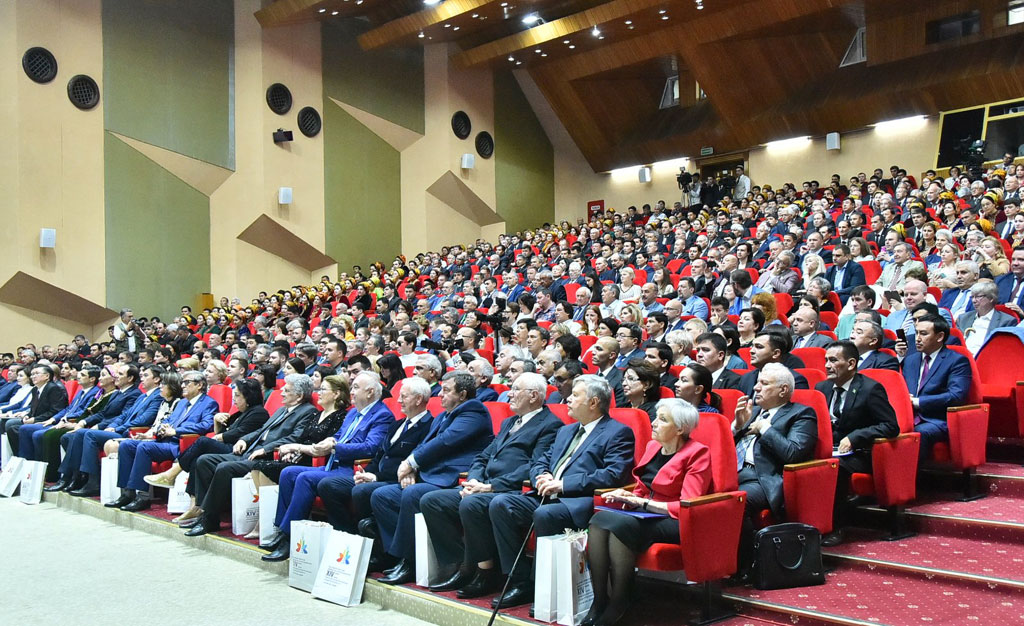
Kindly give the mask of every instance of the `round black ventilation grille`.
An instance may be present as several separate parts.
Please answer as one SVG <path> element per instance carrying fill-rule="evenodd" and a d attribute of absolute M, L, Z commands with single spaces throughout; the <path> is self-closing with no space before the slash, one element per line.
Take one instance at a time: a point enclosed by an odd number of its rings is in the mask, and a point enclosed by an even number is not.
<path fill-rule="evenodd" d="M 41 47 L 32 47 L 24 53 L 22 61 L 23 68 L 29 78 L 35 82 L 45 84 L 53 80 L 57 76 L 58 66 L 54 56 L 49 50 Z"/>
<path fill-rule="evenodd" d="M 94 108 L 99 103 L 100 93 L 99 88 L 94 79 L 86 75 L 76 75 L 69 80 L 67 89 L 69 99 L 78 109 L 87 110 Z"/>
<path fill-rule="evenodd" d="M 470 118 L 465 112 L 460 110 L 453 114 L 451 121 L 452 130 L 459 139 L 465 139 L 469 137 L 471 133 L 472 126 Z"/>
<path fill-rule="evenodd" d="M 266 100 L 269 107 L 272 111 L 280 115 L 286 114 L 291 109 L 292 103 L 292 96 L 290 90 L 284 85 L 280 83 L 274 83 L 266 90 Z"/>
<path fill-rule="evenodd" d="M 307 137 L 315 137 L 320 131 L 322 127 L 322 123 L 321 116 L 314 107 L 305 107 L 298 113 L 297 123 L 300 131 Z"/>
<path fill-rule="evenodd" d="M 483 131 L 477 134 L 475 141 L 476 150 L 481 157 L 486 159 L 491 157 L 494 152 L 494 141 L 492 136 L 487 131 Z"/>

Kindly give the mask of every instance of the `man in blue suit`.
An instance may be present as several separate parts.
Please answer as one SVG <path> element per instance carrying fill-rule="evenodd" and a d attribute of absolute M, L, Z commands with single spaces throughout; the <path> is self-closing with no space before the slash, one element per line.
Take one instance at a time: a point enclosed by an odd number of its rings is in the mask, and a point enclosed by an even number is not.
<path fill-rule="evenodd" d="M 945 347 L 945 343 L 950 331 L 949 325 L 943 318 L 936 316 L 927 316 L 917 320 L 915 339 L 917 351 L 908 354 L 904 360 L 902 373 L 910 393 L 915 415 L 915 431 L 921 433 L 921 460 L 929 459 L 933 444 L 948 440 L 947 407 L 965 404 L 971 382 L 971 370 L 969 360 L 964 356 Z"/>
<path fill-rule="evenodd" d="M 181 435 L 190 434 L 204 435 L 213 429 L 214 417 L 219 409 L 217 402 L 206 394 L 207 382 L 203 372 L 188 372 L 182 376 L 183 398 L 174 411 L 160 426 L 156 434 L 158 440 L 152 441 L 129 439 L 121 443 L 118 452 L 118 477 L 117 486 L 122 489 L 122 497 L 111 505 L 121 504 L 120 509 L 126 511 L 140 511 L 150 508 L 149 486 L 144 480 L 145 476 L 152 474 L 152 462 L 176 459 L 179 453 L 179 440 Z M 124 503 L 134 490 L 136 495 L 130 502 Z"/>
<path fill-rule="evenodd" d="M 608 416 L 612 391 L 606 380 L 593 374 L 576 378 L 568 403 L 570 416 L 578 422 L 560 428 L 551 447 L 531 468 L 530 475 L 534 490 L 527 494 L 513 492 L 500 494 L 489 504 L 489 513 L 503 574 L 511 578 L 509 589 L 493 602 L 505 608 L 529 603 L 533 597 L 533 587 L 528 566 L 521 559 L 514 572 L 512 566 L 532 521 L 538 537 L 560 534 L 567 528 L 586 528 L 593 513 L 593 494 L 596 489 L 620 487 L 628 483 L 634 460 L 634 435 L 629 428 Z"/>
<path fill-rule="evenodd" d="M 59 467 L 61 482 L 65 483 L 68 491 L 81 488 L 89 478 L 79 473 L 81 462 L 84 437 L 88 429 L 101 430 L 118 418 L 127 408 L 132 406 L 142 393 L 138 388 L 138 370 L 132 366 L 123 365 L 119 366 L 109 365 L 101 375 L 101 382 L 103 376 L 112 376 L 116 387 L 103 409 L 75 423 L 72 429 L 60 437 L 60 445 L 65 449 L 66 453 Z"/>
<path fill-rule="evenodd" d="M 55 414 L 52 418 L 41 423 L 24 425 L 19 431 L 21 456 L 27 460 L 47 461 L 47 479 L 51 481 L 58 480 L 58 467 L 60 463 L 58 442 L 60 437 L 64 432 L 64 427 L 81 418 L 87 407 L 101 395 L 102 390 L 97 384 L 100 372 L 99 368 L 85 368 L 78 373 L 78 381 L 81 389 L 72 400 L 68 407 Z M 68 485 L 59 481 L 56 485 L 46 488 L 52 491 L 64 490 Z M 59 428 L 51 434 L 46 435 L 55 428 Z"/>
<path fill-rule="evenodd" d="M 852 260 L 852 255 L 848 246 L 844 244 L 834 246 L 832 253 L 833 265 L 827 269 L 825 276 L 832 286 L 833 290 L 839 297 L 841 302 L 845 305 L 854 287 L 866 284 L 865 272 L 860 264 Z"/>
<path fill-rule="evenodd" d="M 1007 305 L 1019 315 L 1024 316 L 1024 271 L 1024 246 L 1018 246 L 1013 250 L 1010 263 L 1010 271 L 996 278 L 995 282 L 999 289 L 999 303 Z"/>
<path fill-rule="evenodd" d="M 319 483 L 328 478 L 353 476 L 352 463 L 357 459 L 373 456 L 396 417 L 381 400 L 383 389 L 378 375 L 371 371 L 362 371 L 353 379 L 351 389 L 351 400 L 353 405 L 339 429 L 328 442 L 334 440 L 333 451 L 325 467 L 309 467 L 302 465 L 293 465 L 283 469 L 279 482 L 280 488 L 274 525 L 278 528 L 280 534 L 274 543 L 271 553 L 261 557 L 266 561 L 279 561 L 290 557 L 289 542 L 291 522 L 308 518 L 315 500 Z"/>
<path fill-rule="evenodd" d="M 492 594 L 500 589 L 502 581 L 494 562 L 498 558 L 497 546 L 488 514 L 489 505 L 500 493 L 521 491 L 522 482 L 530 477 L 529 470 L 546 453 L 563 423 L 545 406 L 547 381 L 540 373 L 522 373 L 511 386 L 510 403 L 514 415 L 505 420 L 492 443 L 475 458 L 468 474 L 468 481 L 461 486 L 427 493 L 421 500 L 420 504 L 439 564 L 456 569 L 452 576 L 440 584 L 431 586 L 431 591 L 457 591 L 458 598 L 474 598 Z"/>
<path fill-rule="evenodd" d="M 371 496 L 371 506 L 385 551 L 401 560 L 379 580 L 386 584 L 404 584 L 414 579 L 415 569 L 414 517 L 420 510 L 420 500 L 426 493 L 455 486 L 461 472 L 467 471 L 477 454 L 491 442 L 493 435 L 490 417 L 484 405 L 475 399 L 476 382 L 468 371 L 454 371 L 445 375 L 442 381 L 442 405 L 445 411 L 435 418 L 426 437 L 400 465 L 397 472 L 398 484 L 392 484 L 376 489 Z"/>
<path fill-rule="evenodd" d="M 138 375 L 142 387 L 142 391 L 135 402 L 105 428 L 85 431 L 82 439 L 80 472 L 88 476 L 87 482 L 80 489 L 69 491 L 71 495 L 86 497 L 97 497 L 100 492 L 100 469 L 99 454 L 105 442 L 112 439 L 122 439 L 128 437 L 131 428 L 151 426 L 154 421 L 162 401 L 159 390 L 163 368 L 153 365 L 146 365 Z M 134 365 L 122 366 L 122 371 L 133 369 Z"/>
<path fill-rule="evenodd" d="M 942 294 L 938 306 L 949 310 L 955 320 L 964 313 L 974 310 L 971 294 L 971 289 L 979 278 L 980 270 L 978 264 L 970 260 L 963 260 L 956 263 L 955 267 L 957 287 L 946 289 Z"/>

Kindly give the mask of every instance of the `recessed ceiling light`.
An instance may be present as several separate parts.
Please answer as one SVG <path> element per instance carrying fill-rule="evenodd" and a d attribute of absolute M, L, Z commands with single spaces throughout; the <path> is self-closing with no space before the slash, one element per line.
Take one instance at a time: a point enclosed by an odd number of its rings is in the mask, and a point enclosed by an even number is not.
<path fill-rule="evenodd" d="M 666 15 L 664 15 L 660 18 L 663 20 L 667 20 L 670 18 Z"/>
<path fill-rule="evenodd" d="M 515 60 L 515 58 L 514 57 L 510 55 L 508 58 L 509 63 L 510 62 L 514 62 Z"/>
<path fill-rule="evenodd" d="M 564 39 L 562 43 L 568 45 L 570 42 L 570 40 L 566 39 L 565 41 Z"/>
<path fill-rule="evenodd" d="M 631 30 L 635 29 L 635 26 L 630 25 L 629 27 L 628 25 L 628 29 Z"/>
<path fill-rule="evenodd" d="M 460 28 L 459 26 L 455 26 L 453 29 L 453 31 L 457 31 L 461 29 Z"/>
<path fill-rule="evenodd" d="M 603 35 L 601 35 L 597 38 L 600 40 L 606 39 L 605 38 L 605 36 Z"/>
<path fill-rule="evenodd" d="M 602 33 L 601 32 L 597 26 L 594 26 L 591 32 L 592 35 L 596 37 L 600 35 Z"/>
<path fill-rule="evenodd" d="M 447 23 L 445 25 L 444 23 L 444 28 L 451 28 L 451 24 Z"/>
<path fill-rule="evenodd" d="M 538 22 L 542 19 L 536 12 L 525 15 L 522 19 L 522 23 L 527 25 L 534 24 Z"/>
<path fill-rule="evenodd" d="M 548 56 L 547 53 L 542 53 L 541 55 L 542 57 L 546 57 Z"/>
<path fill-rule="evenodd" d="M 336 16 L 340 13 L 337 11 L 332 11 L 331 14 L 332 16 Z"/>
<path fill-rule="evenodd" d="M 474 12 L 471 16 L 471 18 L 475 19 L 479 17 L 479 14 L 475 13 Z"/>
<path fill-rule="evenodd" d="M 421 30 L 418 35 L 418 38 L 424 38 L 425 36 L 425 35 Z"/>
<path fill-rule="evenodd" d="M 668 11 L 664 9 L 660 9 L 662 10 L 659 10 L 659 14 L 664 14 Z"/>
<path fill-rule="evenodd" d="M 502 7 L 507 7 L 508 3 L 507 2 L 503 2 L 499 5 Z"/>
<path fill-rule="evenodd" d="M 539 47 L 538 49 L 535 49 L 535 52 L 539 54 L 540 53 L 542 53 L 542 51 Z"/>
<path fill-rule="evenodd" d="M 576 46 L 574 45 L 569 45 L 569 49 L 575 49 Z"/>
<path fill-rule="evenodd" d="M 321 14 L 326 12 L 326 9 L 324 8 L 322 8 L 318 10 L 318 13 L 322 13 Z"/>
<path fill-rule="evenodd" d="M 517 66 L 522 64 L 522 61 L 517 61 L 516 64 Z"/>

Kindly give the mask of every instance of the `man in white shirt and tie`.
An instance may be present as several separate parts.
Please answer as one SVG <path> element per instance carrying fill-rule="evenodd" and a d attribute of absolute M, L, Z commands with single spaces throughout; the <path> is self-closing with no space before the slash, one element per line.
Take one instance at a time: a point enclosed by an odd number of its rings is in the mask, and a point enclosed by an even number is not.
<path fill-rule="evenodd" d="M 972 288 L 971 293 L 974 310 L 962 314 L 957 320 L 957 327 L 964 333 L 965 347 L 975 356 L 995 329 L 1003 327 L 1014 327 L 1018 321 L 1011 316 L 995 309 L 998 297 L 998 287 L 990 281 L 977 282 Z"/>

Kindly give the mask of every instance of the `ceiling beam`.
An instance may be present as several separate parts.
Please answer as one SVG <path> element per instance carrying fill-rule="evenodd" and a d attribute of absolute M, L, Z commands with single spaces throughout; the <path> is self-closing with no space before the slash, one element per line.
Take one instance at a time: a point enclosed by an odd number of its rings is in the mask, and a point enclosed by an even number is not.
<path fill-rule="evenodd" d="M 263 28 L 267 28 L 313 20 L 313 10 L 324 0 L 275 0 L 275 1 L 256 12 L 255 17 Z"/>
<path fill-rule="evenodd" d="M 365 50 L 371 50 L 387 46 L 414 35 L 434 25 L 441 24 L 450 19 L 471 12 L 489 4 L 495 3 L 499 0 L 448 0 L 434 7 L 413 13 L 387 23 L 364 33 L 358 39 L 360 46 Z"/>

